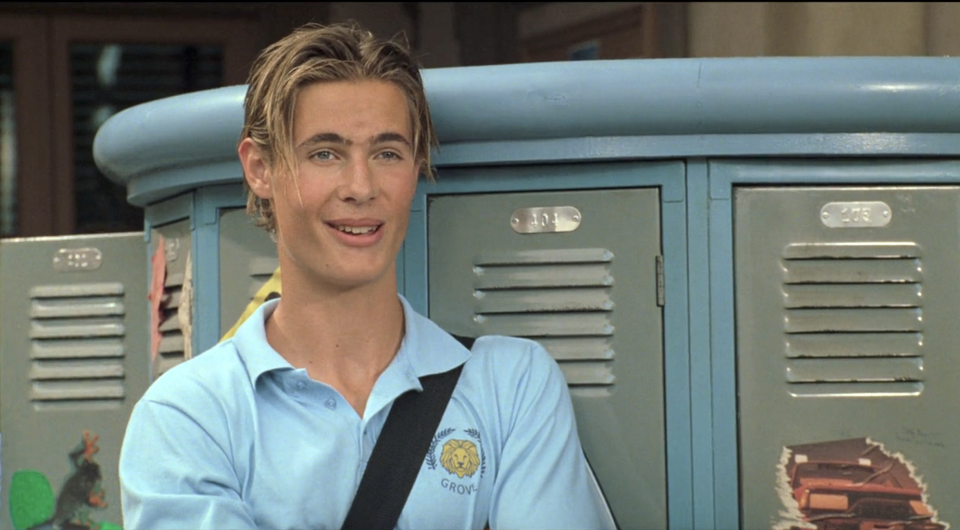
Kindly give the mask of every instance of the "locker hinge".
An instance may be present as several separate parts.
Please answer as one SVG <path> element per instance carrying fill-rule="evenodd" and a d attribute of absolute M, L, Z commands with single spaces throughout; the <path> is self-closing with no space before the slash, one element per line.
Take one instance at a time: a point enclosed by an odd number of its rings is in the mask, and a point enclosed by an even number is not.
<path fill-rule="evenodd" d="M 656 255 L 656 288 L 657 304 L 660 308 L 665 306 L 665 292 L 664 269 L 663 255 Z"/>

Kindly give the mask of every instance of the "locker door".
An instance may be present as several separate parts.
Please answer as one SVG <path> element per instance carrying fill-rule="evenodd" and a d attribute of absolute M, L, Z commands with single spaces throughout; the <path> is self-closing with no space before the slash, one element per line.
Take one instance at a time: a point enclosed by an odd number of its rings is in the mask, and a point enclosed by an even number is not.
<path fill-rule="evenodd" d="M 960 327 L 956 322 L 960 300 L 960 195 L 958 187 L 796 188 L 743 188 L 735 192 L 735 280 L 740 460 L 743 528 L 943 528 L 937 521 L 960 524 L 958 459 L 956 448 L 960 426 L 953 418 L 959 399 L 960 364 L 956 356 Z"/>
<path fill-rule="evenodd" d="M 220 336 L 227 332 L 236 322 L 259 289 L 264 285 L 279 266 L 276 244 L 264 230 L 254 225 L 243 207 L 221 212 L 220 221 L 220 332 Z"/>
<path fill-rule="evenodd" d="M 121 524 L 118 459 L 127 419 L 132 408 L 149 384 L 148 315 L 144 233 L 7 240 L 0 243 L 0 286 L 3 321 L 0 325 L 0 397 L 2 405 L 2 484 L 0 528 L 28 528 L 54 519 L 59 528 L 66 519 Z M 93 508 L 88 503 L 92 499 L 106 508 Z"/>
<path fill-rule="evenodd" d="M 622 528 L 665 529 L 666 519 L 662 314 L 657 295 L 657 263 L 661 251 L 658 189 L 645 189 L 441 196 L 430 199 L 428 214 L 429 310 L 432 319 L 450 332 L 470 336 L 497 334 L 527 337 L 539 341 L 557 360 L 570 386 L 581 440 L 613 511 Z M 572 231 L 553 231 L 556 227 L 576 225 Z"/>

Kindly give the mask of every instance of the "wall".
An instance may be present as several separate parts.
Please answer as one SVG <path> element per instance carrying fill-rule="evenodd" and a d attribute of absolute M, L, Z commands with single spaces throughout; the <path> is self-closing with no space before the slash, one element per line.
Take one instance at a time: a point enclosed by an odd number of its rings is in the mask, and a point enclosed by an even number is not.
<path fill-rule="evenodd" d="M 926 43 L 928 55 L 935 56 L 960 56 L 960 32 L 956 31 L 960 23 L 960 4 L 944 2 L 927 3 L 926 22 L 928 30 Z"/>
<path fill-rule="evenodd" d="M 557 45 L 572 44 L 583 38 L 600 40 L 600 58 L 683 57 L 687 56 L 687 3 L 607 2 L 598 3 L 578 2 L 545 2 L 519 10 L 515 28 L 516 35 L 521 47 L 553 41 Z M 621 25 L 639 17 L 640 24 L 630 36 L 636 46 L 632 49 L 624 39 L 625 35 L 615 35 L 626 31 Z M 592 32 L 608 30 L 601 28 L 608 28 L 612 32 L 602 35 Z M 614 44 L 613 50 L 603 50 L 608 44 Z"/>
<path fill-rule="evenodd" d="M 354 20 L 377 35 L 383 37 L 391 37 L 401 32 L 405 34 L 425 68 L 455 66 L 461 64 L 460 59 L 461 50 L 455 31 L 455 7 L 453 2 L 418 3 L 384 2 L 363 3 L 349 2 L 329 3 L 329 22 L 336 22 Z"/>
<path fill-rule="evenodd" d="M 775 3 L 771 2 L 739 3 L 694 2 L 689 5 L 689 54 L 694 57 L 763 56 L 775 55 L 784 56 L 898 56 L 953 55 L 960 53 L 960 34 L 954 30 L 960 22 L 960 7 L 950 3 Z"/>
<path fill-rule="evenodd" d="M 329 4 L 329 21 L 338 22 L 353 20 L 359 23 L 365 28 L 382 37 L 391 37 L 398 33 L 402 32 L 406 34 L 408 39 L 412 41 L 416 39 L 415 30 L 414 12 L 404 7 L 411 3 L 391 2 L 374 2 L 368 3 L 346 2 L 334 2 Z"/>

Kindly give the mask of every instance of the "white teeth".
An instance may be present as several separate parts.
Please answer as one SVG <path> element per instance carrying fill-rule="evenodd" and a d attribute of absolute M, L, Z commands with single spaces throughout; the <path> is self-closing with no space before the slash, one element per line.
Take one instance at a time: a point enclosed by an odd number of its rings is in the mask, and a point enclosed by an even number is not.
<path fill-rule="evenodd" d="M 370 233 L 376 230 L 378 227 L 358 227 L 340 226 L 335 227 L 340 231 L 356 235 L 361 235 Z"/>

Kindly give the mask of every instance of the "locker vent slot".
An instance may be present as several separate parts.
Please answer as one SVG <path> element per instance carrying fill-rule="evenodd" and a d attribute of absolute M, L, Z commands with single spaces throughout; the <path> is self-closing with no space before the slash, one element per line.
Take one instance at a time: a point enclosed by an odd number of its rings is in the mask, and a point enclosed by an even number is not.
<path fill-rule="evenodd" d="M 161 306 L 162 315 L 159 330 L 161 334 L 161 338 L 154 364 L 154 378 L 158 378 L 167 371 L 185 360 L 185 348 L 184 337 L 178 315 L 178 311 L 181 302 L 182 288 L 185 276 L 184 272 L 168 271 L 164 284 L 164 297 Z"/>
<path fill-rule="evenodd" d="M 61 410 L 65 408 L 84 408 L 122 405 L 125 397 L 124 364 L 125 308 L 123 299 L 124 289 L 122 283 L 92 283 L 84 284 L 35 286 L 30 291 L 30 331 L 31 347 L 29 353 L 31 364 L 29 374 L 31 403 L 39 410 Z"/>
<path fill-rule="evenodd" d="M 544 250 L 483 252 L 474 258 L 474 320 L 482 334 L 496 334 L 529 338 L 538 341 L 558 362 L 569 385 L 580 388 L 605 388 L 615 384 L 612 315 L 613 309 L 611 263 L 614 255 L 606 249 Z"/>
<path fill-rule="evenodd" d="M 798 397 L 875 396 L 916 396 L 923 390 L 923 319 L 922 280 L 923 269 L 919 247 L 915 243 L 893 242 L 889 243 L 832 243 L 792 244 L 785 248 L 782 264 L 782 291 L 786 365 L 785 372 L 789 394 Z"/>
<path fill-rule="evenodd" d="M 270 278 L 279 266 L 279 259 L 271 257 L 259 257 L 251 260 L 249 266 L 249 275 L 252 279 L 248 294 L 252 301 L 256 294 Z"/>

